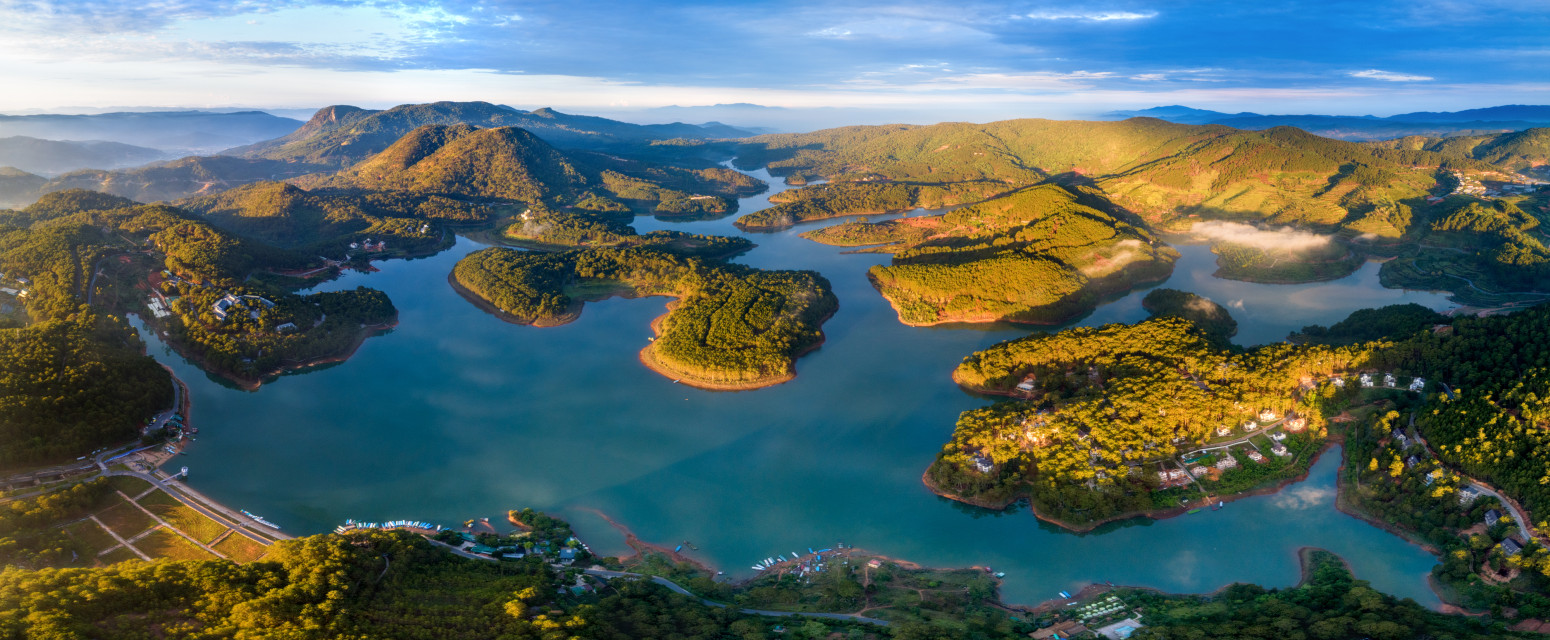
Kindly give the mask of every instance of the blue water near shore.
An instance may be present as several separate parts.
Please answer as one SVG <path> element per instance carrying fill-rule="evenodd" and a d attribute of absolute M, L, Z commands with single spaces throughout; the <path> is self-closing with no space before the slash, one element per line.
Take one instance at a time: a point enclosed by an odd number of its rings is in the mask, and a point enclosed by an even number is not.
<path fill-rule="evenodd" d="M 868 282 L 865 270 L 888 256 L 849 253 L 797 238 L 807 227 L 770 234 L 741 234 L 726 219 L 695 222 L 637 220 L 641 232 L 659 228 L 747 236 L 760 245 L 737 260 L 761 268 L 814 268 L 830 279 L 842 308 L 825 326 L 827 344 L 799 361 L 796 380 L 776 387 L 736 393 L 702 391 L 675 384 L 644 368 L 636 359 L 667 299 L 611 300 L 587 305 L 576 323 L 543 329 L 506 324 L 464 301 L 445 282 L 456 260 L 482 245 L 461 237 L 450 250 L 428 258 L 379 263 L 377 273 L 350 272 L 322 289 L 370 286 L 387 292 L 401 311 L 398 328 L 368 341 L 346 362 L 284 376 L 250 393 L 219 383 L 151 338 L 153 354 L 188 383 L 200 437 L 176 463 L 190 467 L 192 486 L 228 505 L 258 513 L 296 535 L 325 531 L 349 518 L 375 520 L 410 518 L 452 524 L 528 505 L 570 517 L 582 537 L 604 554 L 624 551 L 623 538 L 591 510 L 608 514 L 646 540 L 672 546 L 688 539 L 700 548 L 693 555 L 738 577 L 765 556 L 845 543 L 931 566 L 990 566 L 1007 574 L 1002 596 L 1010 603 L 1033 603 L 1102 580 L 1180 592 L 1206 592 L 1237 580 L 1286 587 L 1298 581 L 1297 548 L 1317 545 L 1345 556 L 1358 577 L 1387 592 L 1436 605 L 1423 579 L 1436 561 L 1427 553 L 1333 508 L 1338 449 L 1322 457 L 1306 480 L 1274 495 L 1239 500 L 1222 509 L 1157 522 L 1136 520 L 1077 535 L 1042 524 L 1023 509 L 997 514 L 933 496 L 920 482 L 921 473 L 947 439 L 958 413 L 991 402 L 959 390 L 948 375 L 965 354 L 1029 332 L 1025 326 L 906 328 Z M 1213 257 L 1205 247 L 1186 246 L 1168 286 L 1194 291 L 1226 304 L 1240 323 L 1240 344 L 1271 342 L 1307 324 L 1336 322 L 1354 309 L 1410 301 L 1441 309 L 1449 304 L 1440 294 L 1382 289 L 1374 263 L 1339 281 L 1306 285 L 1263 285 L 1215 279 Z M 1140 290 L 1106 304 L 1076 324 L 1138 321 L 1144 318 Z M 767 194 L 742 201 L 743 212 L 764 207 Z"/>

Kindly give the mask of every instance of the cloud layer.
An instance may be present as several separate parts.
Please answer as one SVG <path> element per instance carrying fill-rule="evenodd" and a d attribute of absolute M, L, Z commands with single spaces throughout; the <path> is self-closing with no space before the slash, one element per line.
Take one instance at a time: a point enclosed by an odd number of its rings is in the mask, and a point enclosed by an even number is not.
<path fill-rule="evenodd" d="M 568 95 L 537 93 L 545 84 L 527 78 L 578 78 L 578 84 L 653 88 L 656 92 L 591 93 L 590 104 L 652 106 L 690 103 L 713 94 L 719 101 L 831 107 L 904 105 L 948 119 L 1028 115 L 1061 117 L 1182 102 L 1206 108 L 1319 112 L 1388 112 L 1550 101 L 1544 37 L 1550 26 L 1550 6 L 1507 2 L 1290 0 L 1272 5 L 1211 0 L 1028 1 L 850 0 L 611 2 L 520 3 L 510 0 L 235 0 L 167 0 L 128 4 L 111 0 L 0 0 L 0 79 L 10 90 L 0 97 L 0 110 L 28 102 L 127 104 L 141 94 L 165 95 L 167 103 L 309 103 L 330 84 L 342 87 L 333 103 L 354 100 L 341 90 L 382 74 L 403 74 L 380 89 L 395 101 L 434 100 L 445 83 L 409 84 L 414 72 L 436 72 L 446 78 L 500 77 L 503 81 L 465 87 L 507 93 L 487 97 L 535 107 Z M 225 88 L 202 80 L 243 75 L 255 89 Z M 1512 20 L 1496 19 L 1500 10 L 1511 10 Z"/>

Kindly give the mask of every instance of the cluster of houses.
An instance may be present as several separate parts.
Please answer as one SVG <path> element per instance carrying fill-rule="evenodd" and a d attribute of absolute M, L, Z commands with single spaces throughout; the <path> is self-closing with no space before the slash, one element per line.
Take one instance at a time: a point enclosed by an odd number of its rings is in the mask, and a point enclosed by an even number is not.
<path fill-rule="evenodd" d="M 1359 383 L 1362 388 L 1372 388 L 1380 386 L 1371 373 L 1364 373 L 1359 376 Z M 1381 386 L 1385 388 L 1399 388 L 1397 378 L 1391 373 L 1386 373 L 1382 375 Z M 1426 383 L 1423 377 L 1414 377 L 1406 389 L 1413 392 L 1424 391 Z M 1331 381 L 1338 387 L 1344 387 L 1343 379 L 1335 378 Z"/>
<path fill-rule="evenodd" d="M 0 287 L 0 293 L 4 293 L 15 297 L 19 299 L 23 299 L 27 297 L 30 291 L 24 287 L 30 285 L 30 280 L 24 277 L 16 277 L 14 282 L 22 288 L 4 287 Z M 5 274 L 0 273 L 0 281 L 6 281 Z"/>
<path fill-rule="evenodd" d="M 212 305 L 212 311 L 218 320 L 224 322 L 231 313 L 239 306 L 246 307 L 243 301 L 248 300 L 256 301 L 266 307 L 274 307 L 275 303 L 259 296 L 253 295 L 245 295 L 241 296 L 228 292 Z M 258 319 L 260 314 L 258 309 L 250 309 L 249 314 L 252 319 Z"/>
<path fill-rule="evenodd" d="M 370 252 L 379 252 L 385 250 L 386 245 L 384 240 L 379 240 L 374 243 L 369 237 L 361 243 L 356 243 L 352 242 L 348 247 L 352 250 L 364 250 Z M 422 228 L 422 233 L 428 232 L 428 225 Z"/>

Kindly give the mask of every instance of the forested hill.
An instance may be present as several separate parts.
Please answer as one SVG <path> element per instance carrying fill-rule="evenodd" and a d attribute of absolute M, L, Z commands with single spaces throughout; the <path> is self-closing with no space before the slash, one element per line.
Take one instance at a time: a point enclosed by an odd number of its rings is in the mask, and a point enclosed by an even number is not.
<path fill-rule="evenodd" d="M 1331 225 L 1399 199 L 1423 196 L 1436 184 L 1432 174 L 1437 167 L 1494 168 L 1477 160 L 1422 150 L 1385 149 L 1319 137 L 1286 127 L 1250 132 L 1223 127 L 1175 124 L 1146 117 L 1116 122 L 1013 120 L 985 124 L 953 123 L 925 126 L 901 125 L 839 128 L 809 133 L 762 136 L 746 139 L 739 149 L 739 162 L 747 167 L 768 162 L 772 173 L 804 179 L 823 177 L 835 181 L 878 179 L 931 184 L 992 180 L 1014 185 L 1035 183 L 1051 175 L 1075 173 L 1093 180 L 1118 203 L 1163 226 L 1193 216 Z"/>
<path fill-rule="evenodd" d="M 514 127 L 480 129 L 467 125 L 432 125 L 418 128 L 396 141 L 384 151 L 341 172 L 330 181 L 331 185 L 398 190 L 535 202 L 557 196 L 575 195 L 590 182 L 565 155 L 527 131 Z"/>
<path fill-rule="evenodd" d="M 1534 128 L 1521 131 L 1491 135 L 1442 137 L 1409 136 L 1370 144 L 1376 147 L 1391 149 L 1432 151 L 1451 158 L 1479 160 L 1510 171 L 1517 171 L 1525 168 L 1550 164 L 1550 128 Z"/>
<path fill-rule="evenodd" d="M 744 174 L 723 168 L 691 169 L 638 162 L 594 152 L 559 150 L 520 127 L 475 128 L 469 125 L 427 125 L 409 132 L 384 151 L 333 175 L 318 174 L 291 181 L 306 188 L 345 189 L 450 197 L 466 200 L 555 204 L 611 214 L 627 214 L 632 208 L 664 215 L 719 214 L 736 208 L 735 198 L 763 191 L 767 185 Z"/>
<path fill-rule="evenodd" d="M 528 130 L 551 144 L 569 148 L 606 148 L 614 145 L 680 138 L 696 139 L 742 137 L 748 133 L 729 127 L 703 127 L 679 123 L 663 125 L 639 125 L 601 118 L 566 114 L 545 108 L 529 112 L 484 102 L 438 102 L 428 104 L 402 105 L 383 111 L 368 110 L 346 105 L 325 107 L 301 128 L 283 137 L 229 150 L 224 153 L 241 156 L 347 165 L 386 149 L 400 137 L 424 125 L 466 124 L 485 128 L 515 126 Z"/>

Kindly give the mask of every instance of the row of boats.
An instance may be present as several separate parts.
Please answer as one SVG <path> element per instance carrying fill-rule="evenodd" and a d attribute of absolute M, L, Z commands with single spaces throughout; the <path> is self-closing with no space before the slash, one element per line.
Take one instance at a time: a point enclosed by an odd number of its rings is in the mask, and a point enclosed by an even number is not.
<path fill-rule="evenodd" d="M 278 525 L 268 521 L 262 517 L 245 510 L 241 510 L 242 514 L 257 523 L 274 529 L 278 531 L 282 528 Z"/>
<path fill-rule="evenodd" d="M 804 555 L 794 551 L 789 559 L 784 554 L 773 557 L 768 557 L 761 562 L 754 565 L 751 568 L 757 571 L 764 571 L 778 564 L 795 561 L 800 561 Z M 814 556 L 810 558 L 818 563 L 821 563 L 823 558 L 822 554 L 832 552 L 833 548 L 828 548 L 815 551 L 812 548 L 808 548 L 808 556 Z M 821 564 L 814 564 L 816 565 L 816 570 L 821 570 Z M 844 548 L 842 543 L 839 547 Z"/>
<path fill-rule="evenodd" d="M 359 529 L 383 529 L 414 528 L 439 532 L 443 530 L 443 526 L 421 521 L 403 520 L 397 520 L 380 523 L 370 522 L 357 522 L 350 518 L 344 525 L 337 526 L 334 533 L 344 533 L 348 531 Z"/>

